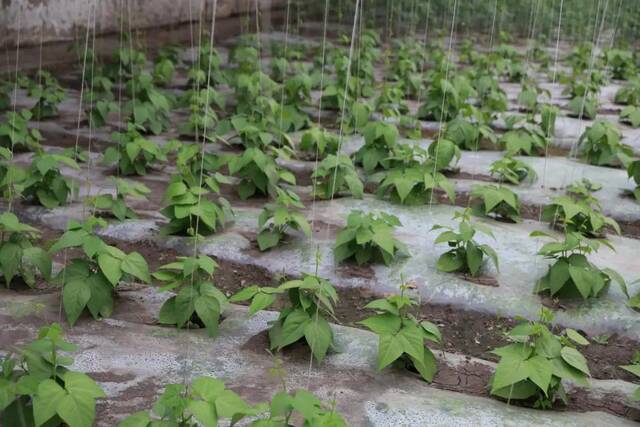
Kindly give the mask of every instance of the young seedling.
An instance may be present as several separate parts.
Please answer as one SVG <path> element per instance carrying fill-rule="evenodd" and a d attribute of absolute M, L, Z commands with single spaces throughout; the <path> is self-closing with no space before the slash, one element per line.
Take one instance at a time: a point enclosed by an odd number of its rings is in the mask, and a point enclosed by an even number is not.
<path fill-rule="evenodd" d="M 322 159 L 329 154 L 336 154 L 338 150 L 339 140 L 338 135 L 332 133 L 321 127 L 312 127 L 303 134 L 301 140 L 299 147 L 302 151 L 313 153 L 317 153 L 318 157 Z"/>
<path fill-rule="evenodd" d="M 41 426 L 56 427 L 60 426 L 91 427 L 94 423 L 96 416 L 96 399 L 107 397 L 98 384 L 86 374 L 70 370 L 74 362 L 73 358 L 67 354 L 77 350 L 77 346 L 64 340 L 63 331 L 58 323 L 40 328 L 36 339 L 17 349 L 8 351 L 0 361 L 0 394 L 4 397 L 0 401 L 0 414 L 6 426 Z"/>
<path fill-rule="evenodd" d="M 486 124 L 473 121 L 469 118 L 465 118 L 462 114 L 458 114 L 455 118 L 447 123 L 445 129 L 444 138 L 453 142 L 460 148 L 465 150 L 476 151 L 480 148 L 480 140 L 487 140 L 494 144 L 498 141 L 494 131 Z"/>
<path fill-rule="evenodd" d="M 154 278 L 166 283 L 159 289 L 163 291 L 175 290 L 176 294 L 165 301 L 160 310 L 159 319 L 160 324 L 173 325 L 180 328 L 193 324 L 206 328 L 209 336 L 217 336 L 219 319 L 224 310 L 227 300 L 225 296 L 215 285 L 212 280 L 217 264 L 212 258 L 204 255 L 199 255 L 192 257 L 178 257 L 176 261 L 162 266 L 153 274 Z"/>
<path fill-rule="evenodd" d="M 64 177 L 60 171 L 62 165 L 75 169 L 80 169 L 74 160 L 62 155 L 38 153 L 34 158 L 27 172 L 26 177 L 20 184 L 22 188 L 22 195 L 26 198 L 38 203 L 48 209 L 52 209 L 66 204 L 70 196 L 77 188 L 71 179 Z"/>
<path fill-rule="evenodd" d="M 33 243 L 39 235 L 39 231 L 35 228 L 23 223 L 11 212 L 5 212 L 0 215 L 0 268 L 7 288 L 9 288 L 14 278 L 18 277 L 30 287 L 35 286 L 37 272 L 45 279 L 50 279 L 52 265 L 51 258 L 47 252 Z"/>
<path fill-rule="evenodd" d="M 378 336 L 378 348 L 377 369 L 381 370 L 395 362 L 408 369 L 415 369 L 425 381 L 431 382 L 437 370 L 437 363 L 432 351 L 425 344 L 425 340 L 438 344 L 443 345 L 441 332 L 436 325 L 426 320 L 421 320 L 411 313 L 412 309 L 419 305 L 417 300 L 407 294 L 410 285 L 403 284 L 400 288 L 400 295 L 394 295 L 368 303 L 365 307 L 374 310 L 376 314 L 359 322 Z"/>
<path fill-rule="evenodd" d="M 453 219 L 459 221 L 457 233 L 452 227 L 438 225 L 434 225 L 431 230 L 445 230 L 436 238 L 434 244 L 447 243 L 451 249 L 440 256 L 436 265 L 439 270 L 445 272 L 459 272 L 473 276 L 477 276 L 481 269 L 485 255 L 491 259 L 498 270 L 499 268 L 497 252 L 487 244 L 480 244 L 473 239 L 476 233 L 479 232 L 494 238 L 493 234 L 490 229 L 481 224 L 471 222 L 471 211 L 468 209 L 454 213 Z"/>
<path fill-rule="evenodd" d="M 138 218 L 137 214 L 126 204 L 126 198 L 129 197 L 137 199 L 146 200 L 146 195 L 152 191 L 142 183 L 133 182 L 118 178 L 111 177 L 116 190 L 115 198 L 112 194 L 103 194 L 92 197 L 85 198 L 85 204 L 93 208 L 94 212 L 98 211 L 112 216 L 121 221 Z"/>
<path fill-rule="evenodd" d="M 19 112 L 9 111 L 5 113 L 5 118 L 0 124 L 0 146 L 12 150 L 26 150 L 35 151 L 41 147 L 40 142 L 43 138 L 39 130 L 35 128 L 29 129 L 28 125 L 29 121 L 33 116 L 29 110 L 24 109 Z"/>
<path fill-rule="evenodd" d="M 131 100 L 126 103 L 125 110 L 128 116 L 128 120 L 146 132 L 150 132 L 157 135 L 169 128 L 170 124 L 169 114 L 171 109 L 171 102 L 168 97 L 155 87 L 153 81 L 153 76 L 147 72 L 142 72 L 138 74 L 135 74 L 127 84 L 126 93 L 131 95 Z"/>
<path fill-rule="evenodd" d="M 241 179 L 240 183 L 237 188 L 238 194 L 243 201 L 256 194 L 263 195 L 272 194 L 281 181 L 293 185 L 296 183 L 295 177 L 290 171 L 282 169 L 278 166 L 273 158 L 257 148 L 248 148 L 240 155 L 232 157 L 228 164 L 229 173 Z"/>
<path fill-rule="evenodd" d="M 513 222 L 520 222 L 520 204 L 517 194 L 507 187 L 500 185 L 488 185 L 474 186 L 471 192 L 471 196 L 480 199 L 480 203 L 474 206 L 473 210 L 475 214 L 486 216 L 501 220 L 505 220 Z"/>
<path fill-rule="evenodd" d="M 398 256 L 408 256 L 409 252 L 406 246 L 392 235 L 396 226 L 401 226 L 399 219 L 395 216 L 383 213 L 365 213 L 359 210 L 354 210 L 348 215 L 346 227 L 338 232 L 334 249 L 334 253 L 336 264 L 353 258 L 359 265 L 378 262 L 382 261 L 385 265 L 390 265 Z"/>
<path fill-rule="evenodd" d="M 535 170 L 527 163 L 506 154 L 504 157 L 492 163 L 490 167 L 490 174 L 497 177 L 500 182 L 506 181 L 514 185 L 518 185 L 526 180 L 531 181 L 535 181 L 537 177 Z"/>
<path fill-rule="evenodd" d="M 127 131 L 123 133 L 115 131 L 112 135 L 112 140 L 118 144 L 117 147 L 108 147 L 104 154 L 103 161 L 106 165 L 116 163 L 120 174 L 127 175 L 136 175 L 143 176 L 147 174 L 149 168 L 158 162 L 163 162 L 167 160 L 166 157 L 167 153 L 175 147 L 175 144 L 168 144 L 161 148 L 155 143 L 146 139 L 139 133 L 142 129 L 133 123 L 129 123 Z"/>
<path fill-rule="evenodd" d="M 600 269 L 589 261 L 586 255 L 597 251 L 602 243 L 609 248 L 613 247 L 604 239 L 589 239 L 576 232 L 566 232 L 563 241 L 558 241 L 557 237 L 541 231 L 533 231 L 530 237 L 547 237 L 555 240 L 542 246 L 538 253 L 553 262 L 549 267 L 548 271 L 536 284 L 534 292 L 539 293 L 548 291 L 550 295 L 562 298 L 581 298 L 585 299 L 602 296 L 613 280 L 619 283 L 624 293 L 628 295 L 626 283 L 620 274 L 609 268 Z"/>
<path fill-rule="evenodd" d="M 369 178 L 374 182 L 380 182 L 376 193 L 380 198 L 389 197 L 393 201 L 401 204 L 414 205 L 429 203 L 433 200 L 433 191 L 438 188 L 445 192 L 451 201 L 455 201 L 455 193 L 453 185 L 442 173 L 437 171 L 437 166 L 433 164 L 432 156 L 425 150 L 415 145 L 398 145 L 394 151 L 394 155 L 389 158 L 389 169 L 375 174 Z M 444 149 L 441 154 L 446 154 Z M 436 170 L 434 174 L 434 165 Z"/>
<path fill-rule="evenodd" d="M 202 183 L 208 187 L 201 187 L 199 182 L 190 182 L 185 176 L 175 174 L 172 178 L 163 198 L 167 206 L 159 212 L 170 221 L 160 229 L 161 233 L 167 235 L 206 236 L 216 232 L 219 227 L 224 227 L 225 223 L 233 216 L 229 203 L 221 196 L 216 202 L 209 200 L 207 196 L 210 190 L 216 191 L 217 182 L 209 176 Z"/>
<path fill-rule="evenodd" d="M 388 158 L 392 152 L 396 145 L 399 134 L 397 127 L 392 124 L 384 122 L 370 122 L 364 128 L 362 132 L 364 137 L 364 144 L 355 154 L 355 163 L 362 165 L 366 173 L 370 173 L 380 167 L 388 170 Z"/>
<path fill-rule="evenodd" d="M 31 81 L 28 90 L 28 96 L 36 99 L 36 104 L 32 107 L 31 112 L 37 120 L 58 116 L 58 111 L 57 106 L 66 98 L 64 90 L 59 84 L 52 74 L 44 70 L 40 70 L 37 75 L 35 81 Z"/>
<path fill-rule="evenodd" d="M 499 142 L 506 150 L 509 155 L 524 155 L 528 156 L 537 155 L 545 155 L 550 142 L 543 129 L 538 125 L 527 123 L 525 125 L 516 129 L 507 131 L 500 139 Z"/>
<path fill-rule="evenodd" d="M 584 387 L 589 387 L 590 372 L 585 358 L 576 347 L 590 343 L 574 329 L 566 329 L 562 335 L 555 335 L 550 329 L 549 325 L 552 319 L 551 313 L 544 309 L 540 321 L 519 323 L 506 335 L 513 343 L 494 349 L 493 353 L 501 358 L 490 381 L 491 394 L 507 400 L 519 400 L 532 401 L 534 408 L 545 409 L 551 408 L 555 402 L 560 401 L 567 405 L 568 401 L 562 381 L 567 380 Z"/>
<path fill-rule="evenodd" d="M 288 305 L 281 311 L 277 320 L 272 322 L 269 330 L 270 346 L 272 350 L 280 350 L 304 338 L 316 360 L 320 362 L 324 359 L 328 350 L 333 344 L 333 332 L 326 318 L 335 316 L 333 305 L 337 303 L 338 297 L 333 285 L 328 281 L 317 276 L 309 274 L 304 274 L 302 279 L 285 282 L 276 288 L 251 286 L 242 290 L 230 298 L 229 302 L 236 302 L 250 300 L 249 313 L 251 315 L 272 305 L 276 300 L 277 295 L 288 294 Z"/>
<path fill-rule="evenodd" d="M 312 175 L 314 182 L 314 191 L 317 196 L 323 199 L 331 199 L 339 193 L 348 193 L 354 197 L 361 199 L 363 195 L 364 186 L 350 158 L 343 154 L 334 155 L 329 154 L 320 162 Z"/>
<path fill-rule="evenodd" d="M 629 105 L 622 109 L 619 116 L 619 122 L 629 125 L 634 128 L 640 127 L 640 107 L 632 105 Z"/>
<path fill-rule="evenodd" d="M 105 221 L 91 216 L 83 224 L 74 220 L 70 221 L 65 232 L 53 245 L 50 249 L 50 253 L 55 253 L 67 248 L 80 248 L 83 254 L 70 260 L 58 274 L 55 281 L 62 286 L 62 304 L 69 323 L 72 327 L 86 308 L 95 319 L 101 317 L 109 317 L 113 310 L 113 292 L 120 282 L 132 279 L 137 279 L 145 283 L 151 282 L 147 263 L 143 257 L 137 252 L 126 253 L 116 247 L 106 244 L 95 232 L 95 228 L 107 226 Z"/>
<path fill-rule="evenodd" d="M 310 237 L 312 232 L 309 224 L 305 217 L 299 210 L 305 208 L 296 192 L 276 188 L 276 202 L 267 204 L 264 208 L 259 217 L 258 222 L 259 231 L 257 237 L 258 246 L 262 252 L 278 245 L 286 237 L 288 229 L 298 230 L 305 234 L 305 236 Z"/>
<path fill-rule="evenodd" d="M 579 139 L 578 143 L 580 154 L 584 160 L 591 164 L 601 166 L 626 167 L 633 156 L 632 148 L 628 145 L 621 142 L 621 133 L 614 123 L 607 120 L 598 120 L 591 126 L 586 129 Z"/>

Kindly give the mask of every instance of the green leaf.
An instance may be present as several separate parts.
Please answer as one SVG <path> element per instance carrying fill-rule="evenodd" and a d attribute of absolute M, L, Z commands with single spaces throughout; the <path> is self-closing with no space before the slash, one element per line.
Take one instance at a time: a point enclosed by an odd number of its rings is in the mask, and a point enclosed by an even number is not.
<path fill-rule="evenodd" d="M 118 427 L 147 427 L 151 421 L 151 419 L 147 411 L 140 411 L 130 415 L 118 424 Z"/>
<path fill-rule="evenodd" d="M 435 358 L 433 354 L 429 349 L 425 349 L 424 356 L 422 360 L 417 359 L 412 356 L 409 357 L 413 363 L 415 368 L 426 381 L 431 382 L 436 372 L 436 362 Z"/>
<path fill-rule="evenodd" d="M 270 248 L 277 246 L 277 245 L 281 238 L 281 234 L 278 231 L 264 230 L 257 235 L 257 240 L 260 250 L 264 251 Z"/>
<path fill-rule="evenodd" d="M 75 279 L 66 283 L 63 288 L 63 303 L 68 322 L 73 326 L 86 306 L 91 296 L 90 288 L 89 288 L 84 280 L 79 279 Z"/>
<path fill-rule="evenodd" d="M 214 404 L 203 401 L 191 400 L 188 404 L 188 410 L 200 424 L 204 427 L 216 427 L 218 419 Z"/>
<path fill-rule="evenodd" d="M 524 369 L 528 372 L 529 379 L 539 387 L 544 393 L 546 396 L 552 376 L 553 366 L 548 359 L 542 356 L 535 356 L 526 360 Z"/>
<path fill-rule="evenodd" d="M 388 232 L 383 232 L 374 232 L 372 239 L 380 248 L 391 255 L 394 255 L 394 240 L 392 235 Z"/>
<path fill-rule="evenodd" d="M 318 362 L 322 361 L 326 355 L 327 351 L 333 340 L 333 335 L 329 323 L 322 317 L 316 314 L 306 325 L 304 332 L 305 338 L 313 354 L 316 358 Z"/>
<path fill-rule="evenodd" d="M 284 320 L 281 333 L 282 339 L 278 346 L 282 348 L 295 342 L 304 336 L 305 330 L 307 325 L 311 320 L 308 314 L 302 309 L 296 309 L 291 312 Z"/>
<path fill-rule="evenodd" d="M 0 378 L 0 412 L 2 411 L 14 401 L 16 396 L 16 384 L 13 382 L 3 378 Z"/>
<path fill-rule="evenodd" d="M 458 271 L 464 266 L 464 262 L 459 258 L 455 252 L 447 252 L 442 254 L 438 260 L 436 265 L 439 270 L 446 272 L 453 272 Z"/>
<path fill-rule="evenodd" d="M 176 297 L 171 297 L 163 303 L 161 308 L 160 306 L 160 313 L 158 316 L 158 321 L 163 325 L 174 325 L 178 323 L 176 312 Z"/>
<path fill-rule="evenodd" d="M 264 309 L 268 307 L 275 302 L 276 298 L 275 294 L 270 294 L 259 292 L 253 298 L 249 307 L 249 314 L 253 315 L 259 311 Z"/>
<path fill-rule="evenodd" d="M 260 287 L 256 285 L 251 286 L 243 289 L 229 298 L 229 302 L 237 302 L 247 300 L 255 296 L 260 291 Z"/>
<path fill-rule="evenodd" d="M 566 331 L 567 337 L 571 339 L 571 340 L 580 345 L 588 345 L 589 341 L 586 339 L 580 334 L 575 330 L 570 328 L 568 328 L 564 331 Z"/>
<path fill-rule="evenodd" d="M 137 252 L 131 252 L 123 259 L 120 266 L 123 271 L 145 282 L 145 283 L 149 283 L 151 280 L 147 263 L 145 259 Z"/>
<path fill-rule="evenodd" d="M 488 245 L 486 244 L 482 244 L 478 246 L 492 261 L 494 264 L 497 270 L 499 270 L 499 267 L 498 256 L 494 249 Z"/>
<path fill-rule="evenodd" d="M 480 248 L 471 241 L 469 241 L 466 246 L 466 254 L 467 264 L 469 268 L 470 273 L 475 276 L 479 270 L 482 264 L 483 253 Z"/>
<path fill-rule="evenodd" d="M 590 375 L 586 360 L 582 354 L 577 350 L 571 347 L 564 346 L 561 351 L 561 356 L 564 361 L 576 369 L 582 372 L 587 375 Z"/>
<path fill-rule="evenodd" d="M 382 313 L 363 320 L 358 323 L 363 325 L 378 335 L 388 334 L 393 335 L 397 334 L 401 325 L 401 320 L 399 316 L 389 313 Z"/>
<path fill-rule="evenodd" d="M 50 419 L 56 414 L 58 406 L 67 395 L 63 388 L 54 381 L 50 379 L 46 379 L 39 384 L 37 393 L 33 399 L 33 410 L 35 426 L 38 427 L 42 425 Z"/>
<path fill-rule="evenodd" d="M 88 398 L 73 394 L 68 394 L 59 403 L 57 407 L 57 412 L 61 419 L 67 423 L 71 427 L 92 427 L 95 417 L 95 402 L 92 398 Z"/>
<path fill-rule="evenodd" d="M 102 272 L 112 285 L 115 286 L 118 284 L 122 276 L 122 271 L 121 267 L 122 261 L 116 258 L 105 252 L 98 255 L 98 263 Z"/>
<path fill-rule="evenodd" d="M 629 365 L 619 366 L 623 369 L 633 374 L 638 377 L 640 377 L 640 365 L 636 364 L 632 365 Z"/>
<path fill-rule="evenodd" d="M 404 327 L 398 332 L 397 336 L 403 343 L 404 352 L 417 359 L 422 360 L 424 356 L 424 336 L 421 327 L 412 322 L 410 323 L 405 323 Z"/>
<path fill-rule="evenodd" d="M 493 380 L 491 393 L 508 386 L 512 385 L 528 378 L 530 372 L 526 368 L 526 361 L 517 358 L 507 357 L 503 357 L 497 365 Z"/>
<path fill-rule="evenodd" d="M 384 334 L 379 336 L 378 360 L 377 369 L 381 370 L 399 358 L 404 352 L 402 340 L 396 337 L 398 335 Z"/>
<path fill-rule="evenodd" d="M 221 309 L 218 300 L 212 297 L 206 296 L 201 296 L 196 299 L 194 305 L 195 312 L 205 325 L 209 335 L 213 337 L 217 335 L 218 331 L 218 326 Z"/>

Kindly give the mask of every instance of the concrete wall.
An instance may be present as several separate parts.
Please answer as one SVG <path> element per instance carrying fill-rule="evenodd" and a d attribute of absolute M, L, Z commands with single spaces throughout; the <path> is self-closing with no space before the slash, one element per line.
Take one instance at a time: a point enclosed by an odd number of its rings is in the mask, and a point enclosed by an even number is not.
<path fill-rule="evenodd" d="M 18 42 L 23 46 L 58 41 L 71 40 L 84 33 L 88 25 L 92 27 L 95 19 L 95 27 L 98 34 L 119 32 L 122 21 L 126 31 L 131 24 L 131 29 L 140 29 L 178 24 L 198 20 L 202 12 L 209 19 L 215 4 L 217 18 L 223 18 L 255 10 L 256 1 L 263 12 L 263 19 L 267 20 L 270 9 L 283 6 L 286 0 L 0 0 L 0 47 L 15 47 Z"/>

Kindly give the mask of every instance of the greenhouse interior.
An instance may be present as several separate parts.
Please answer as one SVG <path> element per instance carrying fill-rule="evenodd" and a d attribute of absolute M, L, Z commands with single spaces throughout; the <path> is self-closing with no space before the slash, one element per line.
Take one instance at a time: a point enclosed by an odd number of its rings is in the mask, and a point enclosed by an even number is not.
<path fill-rule="evenodd" d="M 0 6 L 0 425 L 8 427 L 108 427 L 577 426 L 634 426 L 640 417 L 640 1 L 622 0 L 2 0 Z"/>

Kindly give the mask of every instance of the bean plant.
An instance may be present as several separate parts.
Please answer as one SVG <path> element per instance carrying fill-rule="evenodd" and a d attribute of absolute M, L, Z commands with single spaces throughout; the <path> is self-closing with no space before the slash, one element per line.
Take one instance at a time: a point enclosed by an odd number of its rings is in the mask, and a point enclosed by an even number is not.
<path fill-rule="evenodd" d="M 58 274 L 55 280 L 62 288 L 62 304 L 69 324 L 73 326 L 86 309 L 96 319 L 100 317 L 108 317 L 112 314 L 114 301 L 114 291 L 121 281 L 137 279 L 145 283 L 150 283 L 150 276 L 147 262 L 141 254 L 135 251 L 126 253 L 114 246 L 108 245 L 96 234 L 95 227 L 106 227 L 106 221 L 90 217 L 83 224 L 74 220 L 70 221 L 65 232 L 53 245 L 50 249 L 51 254 L 69 248 L 77 248 L 82 251 L 75 257 L 70 260 Z"/>
<path fill-rule="evenodd" d="M 287 294 L 288 299 L 286 307 L 281 311 L 277 320 L 272 323 L 269 330 L 270 348 L 280 350 L 304 338 L 312 353 L 318 362 L 322 361 L 333 344 L 334 337 L 332 329 L 326 317 L 334 317 L 334 306 L 338 300 L 338 296 L 334 287 L 329 281 L 312 274 L 304 274 L 302 278 L 285 282 L 277 287 L 259 287 L 255 285 L 245 288 L 230 298 L 229 302 L 236 302 L 250 300 L 249 313 L 251 315 L 270 306 L 275 302 L 278 295 Z"/>
<path fill-rule="evenodd" d="M 36 339 L 16 349 L 9 350 L 1 359 L 0 380 L 0 419 L 4 425 L 8 426 L 89 427 L 93 426 L 96 416 L 96 400 L 106 398 L 106 394 L 94 380 L 86 374 L 71 370 L 74 360 L 68 353 L 76 351 L 77 346 L 64 340 L 63 331 L 59 324 L 54 323 L 39 329 Z"/>
<path fill-rule="evenodd" d="M 474 206 L 474 212 L 479 215 L 489 216 L 497 219 L 506 220 L 517 223 L 520 219 L 520 203 L 517 194 L 504 185 L 492 185 L 488 184 L 480 186 L 474 186 L 471 192 L 471 196 L 479 199 L 480 203 Z"/>
<path fill-rule="evenodd" d="M 366 214 L 359 210 L 352 210 L 347 219 L 347 226 L 338 232 L 334 249 L 336 264 L 352 258 L 360 265 L 382 261 L 385 265 L 389 265 L 399 256 L 409 256 L 408 249 L 401 241 L 394 237 L 394 228 L 402 225 L 397 217 L 381 212 L 377 214 L 371 212 Z"/>
<path fill-rule="evenodd" d="M 45 280 L 50 278 L 52 267 L 51 259 L 47 251 L 35 244 L 35 240 L 39 237 L 40 233 L 36 228 L 20 222 L 16 215 L 10 212 L 5 212 L 0 215 L 0 267 L 7 289 L 17 276 L 30 287 L 34 287 L 36 280 L 36 274 L 40 274 Z"/>
<path fill-rule="evenodd" d="M 525 181 L 535 181 L 537 177 L 535 170 L 527 163 L 508 154 L 500 159 L 493 162 L 490 167 L 490 174 L 497 177 L 501 183 L 505 181 L 514 185 L 517 185 Z"/>
<path fill-rule="evenodd" d="M 37 128 L 29 129 L 28 124 L 33 115 L 29 110 L 24 109 L 19 112 L 9 111 L 5 113 L 5 119 L 0 124 L 0 146 L 12 150 L 27 150 L 34 151 L 40 148 L 40 143 L 43 138 L 41 134 Z"/>
<path fill-rule="evenodd" d="M 178 257 L 175 261 L 160 267 L 158 271 L 153 273 L 154 278 L 164 283 L 160 289 L 162 291 L 175 291 L 176 295 L 168 298 L 162 305 L 159 315 L 159 323 L 171 325 L 181 328 L 193 325 L 206 328 L 208 335 L 212 337 L 218 335 L 218 325 L 220 317 L 224 310 L 227 300 L 226 296 L 213 284 L 213 275 L 218 265 L 213 259 L 205 255 L 199 255 L 190 257 Z"/>
<path fill-rule="evenodd" d="M 512 343 L 495 349 L 493 353 L 501 358 L 490 381 L 491 394 L 507 400 L 523 400 L 531 402 L 534 408 L 549 409 L 558 401 L 567 404 L 568 398 L 562 380 L 567 380 L 584 387 L 588 387 L 590 374 L 586 359 L 577 348 L 578 345 L 588 345 L 589 343 L 583 336 L 573 329 L 567 329 L 559 336 L 551 331 L 549 322 L 553 316 L 544 308 L 539 322 L 523 322 L 514 327 L 507 336 Z"/>
<path fill-rule="evenodd" d="M 607 120 L 599 120 L 585 130 L 578 142 L 580 154 L 584 160 L 591 164 L 601 166 L 626 166 L 633 156 L 633 152 L 631 147 L 621 142 L 621 133 L 614 123 Z"/>
<path fill-rule="evenodd" d="M 356 198 L 363 198 L 364 186 L 350 158 L 343 154 L 329 154 L 319 163 L 312 175 L 314 182 L 314 191 L 317 196 L 323 199 L 331 199 L 339 193 L 348 193 Z"/>
<path fill-rule="evenodd" d="M 20 184 L 22 188 L 22 195 L 26 198 L 43 206 L 49 209 L 55 208 L 66 204 L 77 188 L 76 184 L 69 178 L 65 177 L 60 170 L 61 166 L 66 166 L 76 170 L 80 168 L 74 160 L 62 155 L 38 153 L 33 159 L 24 179 Z"/>
<path fill-rule="evenodd" d="M 310 226 L 303 213 L 300 212 L 304 207 L 298 195 L 292 191 L 276 188 L 277 195 L 275 203 L 270 203 L 265 206 L 259 217 L 258 222 L 259 231 L 257 237 L 258 246 L 262 252 L 278 245 L 286 237 L 288 229 L 298 230 L 302 232 L 306 237 L 310 237 L 312 232 Z"/>
<path fill-rule="evenodd" d="M 365 308 L 374 310 L 376 314 L 358 322 L 378 335 L 378 346 L 377 369 L 381 370 L 393 363 L 397 364 L 408 369 L 416 370 L 424 380 L 431 382 L 437 370 L 437 363 L 433 352 L 425 344 L 425 340 L 437 344 L 443 345 L 441 332 L 435 324 L 426 320 L 421 320 L 410 312 L 419 305 L 417 300 L 406 294 L 410 286 L 402 284 L 400 295 L 392 295 L 384 299 L 377 299 L 367 304 Z"/>
<path fill-rule="evenodd" d="M 493 248 L 486 244 L 481 244 L 474 240 L 474 236 L 479 232 L 494 238 L 493 234 L 489 228 L 477 222 L 471 222 L 471 209 L 465 209 L 467 210 L 455 212 L 453 219 L 459 221 L 457 232 L 453 227 L 438 225 L 434 225 L 431 230 L 445 230 L 434 240 L 434 244 L 447 243 L 450 249 L 439 257 L 436 266 L 440 271 L 447 272 L 454 272 L 467 273 L 475 277 L 480 271 L 483 264 L 484 255 L 490 258 L 498 270 L 499 267 L 497 254 Z"/>
<path fill-rule="evenodd" d="M 602 296 L 612 281 L 616 281 L 626 294 L 626 283 L 620 274 L 609 268 L 602 269 L 596 266 L 587 259 L 588 254 L 596 252 L 602 244 L 611 248 L 610 243 L 602 239 L 589 239 L 576 232 L 566 232 L 562 241 L 553 235 L 540 231 L 531 232 L 531 237 L 548 237 L 555 241 L 544 244 L 538 253 L 551 261 L 548 271 L 542 278 L 537 281 L 534 291 L 538 293 L 547 292 L 553 297 L 566 298 L 580 298 L 585 299 Z"/>

